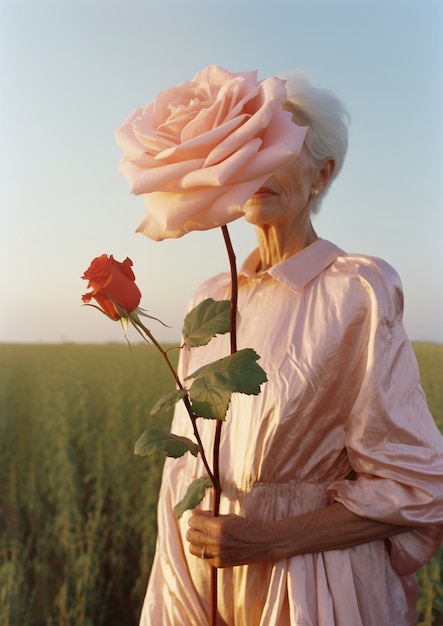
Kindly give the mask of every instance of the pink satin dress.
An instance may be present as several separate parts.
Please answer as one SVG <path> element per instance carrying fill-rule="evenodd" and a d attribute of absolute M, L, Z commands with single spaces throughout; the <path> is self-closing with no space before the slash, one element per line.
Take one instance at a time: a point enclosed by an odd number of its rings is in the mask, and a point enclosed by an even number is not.
<path fill-rule="evenodd" d="M 428 409 L 420 383 L 415 357 L 402 325 L 403 294 L 397 273 L 386 263 L 376 258 L 347 254 L 328 241 L 319 239 L 300 253 L 262 273 L 257 273 L 258 251 L 253 252 L 239 273 L 238 347 L 254 348 L 269 379 L 258 396 L 234 394 L 222 432 L 221 455 L 222 488 L 221 513 L 231 512 L 261 520 L 283 519 L 322 508 L 337 500 L 357 515 L 390 523 L 411 526 L 411 530 L 387 540 L 377 540 L 352 548 L 292 557 L 273 564 L 255 564 L 218 570 L 220 624 L 231 626 L 407 626 L 414 625 L 417 588 L 414 572 L 429 560 L 442 539 L 443 507 L 443 440 Z M 179 459 L 166 459 L 158 508 L 158 536 L 156 552 L 140 622 L 142 626 L 203 626 L 208 624 L 210 566 L 203 560 L 189 554 L 186 539 L 188 513 L 177 523 L 172 508 L 182 498 L 190 482 L 205 474 L 201 461 L 188 453 Z M 184 351 L 179 371 L 183 378 L 203 364 L 229 354 L 229 336 L 219 336 L 206 346 Z M 225 273 L 206 282 L 194 296 L 191 307 L 204 298 L 230 299 L 230 277 Z M 178 404 L 171 432 L 192 436 L 188 415 Z M 214 421 L 199 420 L 206 449 L 212 449 Z M 210 489 L 201 506 L 211 508 Z"/>

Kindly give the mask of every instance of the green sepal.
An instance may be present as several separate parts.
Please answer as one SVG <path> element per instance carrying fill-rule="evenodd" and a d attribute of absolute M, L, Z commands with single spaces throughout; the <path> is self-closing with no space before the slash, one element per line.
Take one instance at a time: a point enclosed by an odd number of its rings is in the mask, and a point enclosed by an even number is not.
<path fill-rule="evenodd" d="M 189 391 L 193 411 L 196 415 L 210 419 L 224 420 L 226 415 L 232 393 L 237 392 L 252 395 L 259 395 L 261 384 L 267 381 L 266 372 L 255 362 L 261 357 L 252 349 L 246 348 L 200 368 L 188 377 L 194 379 Z"/>
<path fill-rule="evenodd" d="M 206 489 L 212 485 L 211 481 L 209 477 L 203 476 L 193 481 L 189 486 L 183 499 L 179 503 L 174 506 L 174 515 L 177 520 L 180 519 L 185 511 L 194 509 L 203 499 L 205 495 Z"/>
<path fill-rule="evenodd" d="M 114 318 L 106 312 L 100 307 L 94 304 L 86 303 L 85 303 L 80 306 L 85 306 L 95 308 L 107 317 L 114 322 L 119 321 Z"/>
<path fill-rule="evenodd" d="M 136 309 L 130 314 L 136 322 L 139 321 L 137 318 L 138 315 L 145 317 L 158 322 L 167 328 L 171 328 L 171 327 L 158 318 L 155 317 L 148 314 L 146 310 L 140 307 Z"/>
<path fill-rule="evenodd" d="M 126 317 L 121 317 L 120 321 L 122 326 L 125 337 L 127 335 L 128 327 L 128 318 Z"/>
<path fill-rule="evenodd" d="M 150 411 L 150 415 L 153 416 L 161 411 L 166 412 L 172 409 L 175 405 L 175 404 L 188 395 L 187 390 L 183 389 L 177 389 L 161 397 Z"/>
<path fill-rule="evenodd" d="M 175 435 L 172 433 L 163 431 L 156 428 L 150 428 L 142 434 L 135 444 L 134 453 L 141 456 L 146 456 L 158 451 L 165 451 L 169 457 L 177 458 L 182 456 L 188 451 L 196 457 L 200 450 L 199 446 L 187 437 Z"/>
<path fill-rule="evenodd" d="M 230 300 L 225 300 L 215 301 L 211 297 L 202 301 L 186 315 L 183 326 L 182 333 L 184 340 L 184 346 L 189 349 L 195 347 L 206 345 L 216 334 L 227 334 L 230 330 Z"/>

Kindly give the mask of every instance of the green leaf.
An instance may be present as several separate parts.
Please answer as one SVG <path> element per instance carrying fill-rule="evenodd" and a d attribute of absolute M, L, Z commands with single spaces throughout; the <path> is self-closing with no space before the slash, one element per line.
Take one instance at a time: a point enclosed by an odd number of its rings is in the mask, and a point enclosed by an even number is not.
<path fill-rule="evenodd" d="M 236 392 L 255 395 L 259 394 L 261 384 L 267 381 L 266 372 L 255 362 L 260 358 L 253 349 L 246 348 L 200 368 L 188 377 L 194 379 L 189 391 L 193 410 L 195 414 L 206 418 L 224 420 L 226 415 L 232 393 Z"/>
<path fill-rule="evenodd" d="M 180 519 L 183 514 L 186 510 L 190 510 L 196 507 L 204 498 L 206 489 L 212 485 L 211 481 L 209 477 L 203 476 L 193 481 L 189 486 L 184 497 L 174 508 L 174 515 L 177 520 Z"/>
<path fill-rule="evenodd" d="M 184 339 L 184 346 L 189 349 L 195 347 L 206 345 L 216 334 L 224 334 L 230 331 L 230 300 L 215 301 L 211 297 L 200 303 L 186 315 L 184 322 L 182 332 Z"/>
<path fill-rule="evenodd" d="M 187 390 L 181 389 L 177 389 L 161 397 L 150 411 L 150 415 L 153 416 L 161 411 L 166 412 L 170 410 L 174 407 L 176 403 L 188 395 Z"/>
<path fill-rule="evenodd" d="M 158 451 L 165 451 L 169 457 L 179 458 L 189 451 L 196 457 L 200 450 L 199 446 L 187 437 L 175 435 L 169 432 L 166 432 L 156 428 L 152 428 L 145 431 L 137 441 L 134 450 L 135 455 L 146 456 Z"/>

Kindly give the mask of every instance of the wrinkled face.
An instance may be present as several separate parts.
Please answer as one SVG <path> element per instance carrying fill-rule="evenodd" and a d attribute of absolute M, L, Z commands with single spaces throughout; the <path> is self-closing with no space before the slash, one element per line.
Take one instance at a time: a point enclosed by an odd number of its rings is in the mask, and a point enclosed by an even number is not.
<path fill-rule="evenodd" d="M 256 226 L 279 226 L 287 228 L 300 222 L 305 218 L 309 219 L 311 193 L 319 176 L 319 170 L 313 163 L 304 145 L 298 157 L 275 172 L 266 182 L 247 202 L 243 208 L 246 221 Z"/>

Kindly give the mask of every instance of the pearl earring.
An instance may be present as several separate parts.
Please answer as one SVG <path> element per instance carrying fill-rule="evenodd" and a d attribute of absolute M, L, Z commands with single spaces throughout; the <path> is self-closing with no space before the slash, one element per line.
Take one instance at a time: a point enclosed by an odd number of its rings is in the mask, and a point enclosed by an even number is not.
<path fill-rule="evenodd" d="M 319 190 L 315 188 L 313 190 L 312 188 L 311 195 L 313 196 L 317 196 L 319 194 Z"/>

